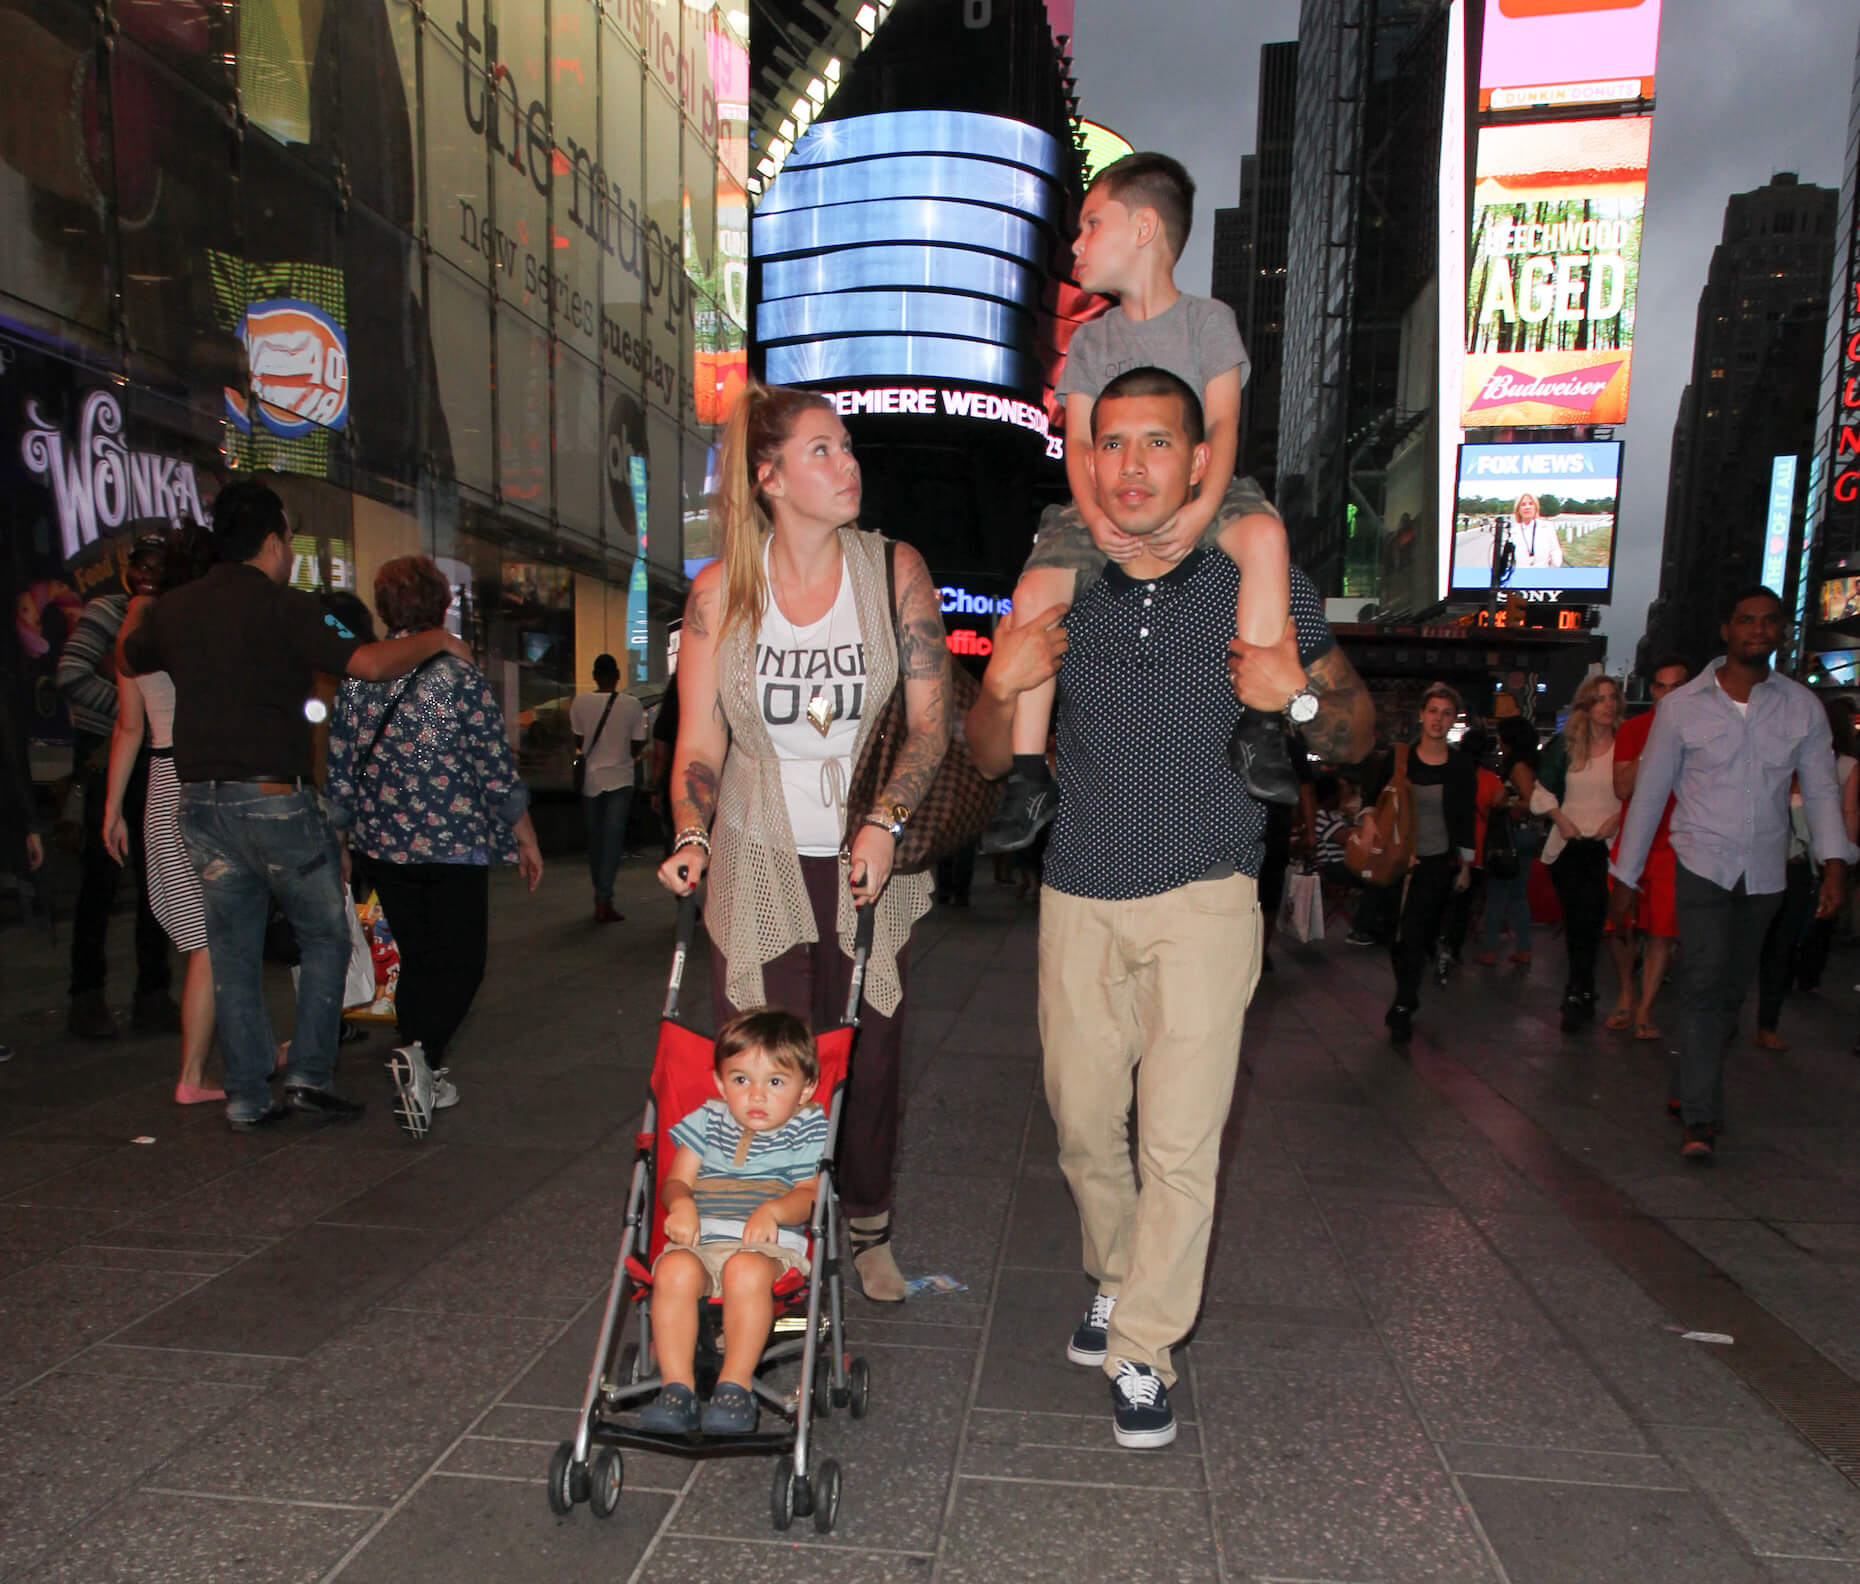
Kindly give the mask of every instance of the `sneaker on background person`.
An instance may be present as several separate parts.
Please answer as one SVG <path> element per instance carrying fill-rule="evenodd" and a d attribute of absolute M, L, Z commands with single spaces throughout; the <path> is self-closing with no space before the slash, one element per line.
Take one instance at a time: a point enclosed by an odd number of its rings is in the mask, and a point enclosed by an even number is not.
<path fill-rule="evenodd" d="M 1166 1383 L 1148 1366 L 1120 1358 L 1110 1384 L 1114 1408 L 1114 1436 L 1118 1445 L 1127 1449 L 1158 1449 L 1175 1441 L 1177 1430 Z"/>
<path fill-rule="evenodd" d="M 423 1048 L 418 1041 L 390 1052 L 388 1064 L 396 1089 L 396 1116 L 403 1130 L 416 1140 L 423 1139 L 429 1130 L 434 1113 L 457 1106 L 459 1097 L 456 1087 L 447 1076 L 449 1069 L 442 1067 L 435 1070 L 428 1065 Z"/>
<path fill-rule="evenodd" d="M 1014 755 L 1014 769 L 1005 780 L 1001 800 L 980 841 L 979 852 L 992 855 L 1015 852 L 1032 845 L 1043 828 L 1053 820 L 1057 810 L 1058 788 L 1043 755 Z"/>
<path fill-rule="evenodd" d="M 1093 1296 L 1088 1312 L 1068 1341 L 1067 1356 L 1070 1361 L 1081 1366 L 1101 1367 L 1106 1360 L 1109 1322 L 1117 1300 L 1115 1296 L 1098 1293 Z"/>

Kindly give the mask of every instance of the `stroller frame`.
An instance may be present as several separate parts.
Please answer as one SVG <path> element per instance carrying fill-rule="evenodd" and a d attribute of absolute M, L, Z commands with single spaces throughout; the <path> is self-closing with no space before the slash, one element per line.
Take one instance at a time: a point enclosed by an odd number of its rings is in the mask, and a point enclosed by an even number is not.
<path fill-rule="evenodd" d="M 651 1362 L 651 1246 L 657 1219 L 660 1135 L 657 1092 L 650 1088 L 637 1139 L 622 1239 L 574 1437 L 559 1444 L 551 1458 L 548 1489 L 550 1508 L 560 1517 L 584 1500 L 603 1519 L 616 1512 L 624 1478 L 620 1448 L 631 1447 L 684 1456 L 707 1457 L 779 1452 L 770 1499 L 774 1528 L 786 1531 L 795 1516 L 812 1517 L 819 1532 L 831 1532 L 839 1507 L 840 1471 L 833 1458 L 814 1458 L 813 1419 L 841 1406 L 861 1420 L 869 1402 L 869 1370 L 845 1350 L 836 1156 L 851 1050 L 830 1098 L 828 1136 L 808 1228 L 812 1267 L 805 1280 L 805 1319 L 795 1332 L 801 1280 L 791 1271 L 776 1283 L 776 1319 L 753 1378 L 754 1396 L 787 1423 L 776 1429 L 723 1437 L 648 1431 L 611 1417 L 656 1395 L 663 1383 Z M 695 897 L 680 902 L 674 953 L 661 1024 L 676 1023 L 682 981 L 697 918 Z M 721 1364 L 721 1301 L 701 1301 L 696 1374 L 701 1390 L 708 1391 Z M 873 930 L 873 909 L 861 907 L 843 1029 L 855 1033 Z M 802 1367 L 798 1391 L 785 1394 L 763 1378 L 767 1371 L 798 1359 Z M 614 1353 L 628 1313 L 638 1308 L 639 1340 Z"/>

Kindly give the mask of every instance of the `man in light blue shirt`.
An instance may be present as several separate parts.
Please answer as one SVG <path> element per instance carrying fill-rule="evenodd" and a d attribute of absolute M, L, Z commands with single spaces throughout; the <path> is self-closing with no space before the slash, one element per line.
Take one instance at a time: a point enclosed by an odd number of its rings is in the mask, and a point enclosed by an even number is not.
<path fill-rule="evenodd" d="M 1773 672 L 1769 663 L 1782 631 L 1782 602 L 1760 585 L 1732 598 L 1721 629 L 1727 653 L 1660 702 L 1639 767 L 1612 874 L 1617 882 L 1609 913 L 1619 928 L 1631 917 L 1646 857 L 1670 793 L 1676 801 L 1669 832 L 1676 859 L 1675 900 L 1682 953 L 1680 1051 L 1673 1092 L 1686 1133 L 1681 1155 L 1698 1163 L 1710 1162 L 1723 1119 L 1723 1055 L 1785 887 L 1791 782 L 1799 782 L 1814 858 L 1824 866 L 1816 917 L 1829 917 L 1842 901 L 1847 863 L 1859 855 L 1845 835 L 1830 732 L 1821 704 L 1810 690 Z"/>

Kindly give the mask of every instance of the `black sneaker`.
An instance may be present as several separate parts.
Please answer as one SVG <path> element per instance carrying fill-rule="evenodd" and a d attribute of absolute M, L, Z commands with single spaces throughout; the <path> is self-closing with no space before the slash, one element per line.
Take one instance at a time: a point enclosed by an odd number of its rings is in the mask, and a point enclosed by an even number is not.
<path fill-rule="evenodd" d="M 1234 726 L 1227 749 L 1229 765 L 1245 782 L 1248 793 L 1260 802 L 1292 806 L 1299 802 L 1299 782 L 1288 753 L 1285 733 L 1277 717 L 1253 710 L 1243 710 L 1241 718 Z"/>
<path fill-rule="evenodd" d="M 365 1103 L 348 1100 L 332 1091 L 302 1086 L 287 1085 L 284 1090 L 284 1104 L 294 1111 L 333 1122 L 346 1122 L 358 1120 L 365 1113 Z"/>
<path fill-rule="evenodd" d="M 263 1111 L 250 1116 L 228 1117 L 229 1127 L 236 1132 L 251 1132 L 269 1128 L 288 1120 L 292 1113 L 290 1108 L 283 1103 L 274 1101 Z"/>
<path fill-rule="evenodd" d="M 1073 1334 L 1067 1346 L 1067 1358 L 1079 1366 L 1101 1367 L 1106 1359 L 1108 1323 L 1117 1299 L 1100 1293 L 1094 1295 L 1087 1313 Z"/>
<path fill-rule="evenodd" d="M 979 844 L 979 852 L 992 855 L 1018 851 L 1031 846 L 1041 831 L 1055 816 L 1057 805 L 1057 785 L 1050 776 L 1038 779 L 1014 773 L 1007 778 L 999 807 L 986 828 Z"/>
<path fill-rule="evenodd" d="M 1118 1446 L 1130 1449 L 1153 1449 L 1169 1445 L 1176 1437 L 1177 1429 L 1166 1386 L 1160 1377 L 1147 1366 L 1120 1359 L 1111 1386 L 1114 1409 L 1114 1435 Z"/>
<path fill-rule="evenodd" d="M 1345 936 L 1345 943 L 1356 947 L 1374 947 L 1381 944 L 1374 935 L 1364 931 L 1353 929 Z"/>
<path fill-rule="evenodd" d="M 1385 1015 L 1385 1023 L 1388 1029 L 1391 1042 L 1399 1046 L 1404 1046 L 1410 1043 L 1413 1035 L 1412 1020 L 1413 1009 L 1397 1003 L 1391 1005 Z"/>
<path fill-rule="evenodd" d="M 1453 964 L 1451 952 L 1442 947 L 1436 954 L 1434 980 L 1438 987 L 1443 987 L 1447 984 Z"/>
<path fill-rule="evenodd" d="M 1561 1006 L 1560 1027 L 1563 1033 L 1576 1033 L 1593 1020 L 1594 995 L 1571 991 L 1566 993 Z"/>

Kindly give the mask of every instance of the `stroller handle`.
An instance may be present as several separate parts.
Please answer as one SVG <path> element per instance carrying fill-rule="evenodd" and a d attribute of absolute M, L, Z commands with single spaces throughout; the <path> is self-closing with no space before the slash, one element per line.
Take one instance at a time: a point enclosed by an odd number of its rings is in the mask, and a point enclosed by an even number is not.
<path fill-rule="evenodd" d="M 857 907 L 853 962 L 853 967 L 844 1019 L 846 1026 L 857 1027 L 866 969 L 875 934 L 875 907 L 869 903 Z"/>
<path fill-rule="evenodd" d="M 684 971 L 694 935 L 698 912 L 697 898 L 694 893 L 680 899 L 677 914 L 675 947 L 662 1016 L 666 1020 L 675 1019 Z"/>

